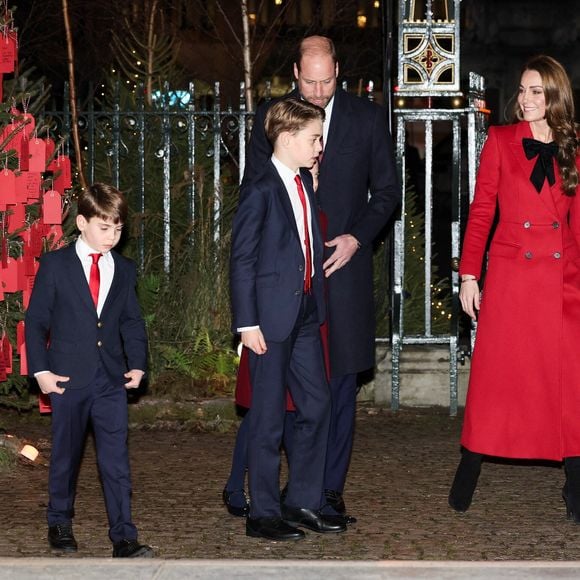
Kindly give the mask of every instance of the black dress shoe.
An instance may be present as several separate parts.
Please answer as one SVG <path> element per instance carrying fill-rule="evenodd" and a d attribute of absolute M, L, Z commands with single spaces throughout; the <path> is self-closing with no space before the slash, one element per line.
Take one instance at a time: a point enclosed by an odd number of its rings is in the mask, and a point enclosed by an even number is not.
<path fill-rule="evenodd" d="M 232 515 L 238 517 L 245 517 L 249 515 L 250 505 L 249 501 L 244 490 L 243 489 L 239 490 L 229 491 L 225 487 L 222 494 L 222 498 L 228 512 Z M 243 503 L 244 501 L 244 506 L 232 505 L 232 496 L 239 494 L 242 498 Z"/>
<path fill-rule="evenodd" d="M 135 539 L 124 539 L 119 542 L 114 543 L 112 556 L 115 558 L 153 558 L 154 554 L 153 550 L 150 546 L 141 544 Z"/>
<path fill-rule="evenodd" d="M 343 516 L 326 516 L 317 511 L 305 508 L 296 508 L 282 505 L 282 517 L 287 523 L 293 526 L 299 526 L 304 527 L 319 533 L 336 533 L 346 531 L 346 523 Z"/>
<path fill-rule="evenodd" d="M 72 531 L 72 524 L 68 523 L 63 523 L 61 524 L 57 524 L 53 526 L 49 526 L 48 533 L 48 539 L 52 549 L 71 553 L 77 551 L 78 547 Z"/>
<path fill-rule="evenodd" d="M 344 501 L 342 495 L 342 493 L 334 490 L 324 489 L 324 494 L 326 501 L 337 513 L 342 515 L 346 515 L 346 509 Z"/>
<path fill-rule="evenodd" d="M 284 522 L 281 518 L 257 518 L 253 519 L 248 517 L 246 521 L 246 536 L 265 538 L 276 541 L 283 541 L 298 540 L 305 537 L 304 532 L 293 527 Z"/>

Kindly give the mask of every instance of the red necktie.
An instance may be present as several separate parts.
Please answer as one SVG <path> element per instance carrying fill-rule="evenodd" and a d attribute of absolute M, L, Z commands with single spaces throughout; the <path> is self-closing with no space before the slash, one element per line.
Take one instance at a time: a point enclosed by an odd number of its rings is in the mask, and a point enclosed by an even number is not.
<path fill-rule="evenodd" d="M 312 266 L 310 240 L 307 212 L 307 201 L 301 180 L 299 175 L 295 175 L 295 180 L 303 211 L 304 229 L 305 238 L 304 242 L 305 248 L 305 260 L 306 264 L 305 268 L 304 291 L 306 293 L 310 293 L 311 288 Z"/>
<path fill-rule="evenodd" d="M 92 263 L 90 273 L 89 284 L 90 292 L 96 309 L 98 302 L 99 291 L 100 285 L 100 273 L 98 264 L 100 257 L 101 259 L 102 254 L 98 253 L 89 254 L 92 259 Z"/>

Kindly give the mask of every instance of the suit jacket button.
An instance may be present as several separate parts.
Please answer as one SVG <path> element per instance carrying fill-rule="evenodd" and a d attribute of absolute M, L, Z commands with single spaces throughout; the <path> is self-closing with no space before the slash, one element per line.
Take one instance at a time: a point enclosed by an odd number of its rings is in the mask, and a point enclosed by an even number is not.
<path fill-rule="evenodd" d="M 302 264 L 300 265 L 299 265 L 298 269 L 301 273 L 304 269 L 304 266 Z"/>
<path fill-rule="evenodd" d="M 559 222 L 556 221 L 552 223 L 553 230 L 554 229 L 558 229 L 559 227 Z"/>
<path fill-rule="evenodd" d="M 102 341 L 99 340 L 97 343 L 97 346 L 100 347 L 102 346 Z"/>
<path fill-rule="evenodd" d="M 102 328 L 103 324 L 101 321 L 98 321 L 97 326 L 98 328 Z"/>
<path fill-rule="evenodd" d="M 528 259 L 532 259 L 533 255 L 531 251 L 526 251 L 524 255 L 525 258 Z"/>
<path fill-rule="evenodd" d="M 302 294 L 302 291 L 300 290 L 296 290 L 294 294 L 297 296 Z"/>
<path fill-rule="evenodd" d="M 559 252 L 555 252 L 553 255 L 554 258 L 556 259 L 560 259 L 561 257 L 561 253 Z"/>
<path fill-rule="evenodd" d="M 526 221 L 525 223 L 524 221 L 523 227 L 527 229 L 531 227 L 531 225 L 530 221 Z"/>

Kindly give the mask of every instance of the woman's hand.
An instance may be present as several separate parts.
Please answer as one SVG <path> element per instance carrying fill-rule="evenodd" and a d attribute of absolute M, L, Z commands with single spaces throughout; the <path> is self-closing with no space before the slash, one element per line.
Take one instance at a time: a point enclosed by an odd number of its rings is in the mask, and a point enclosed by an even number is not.
<path fill-rule="evenodd" d="M 480 308 L 480 292 L 478 282 L 475 278 L 462 280 L 459 294 L 459 298 L 463 309 L 470 317 L 474 322 L 477 318 L 477 312 Z"/>

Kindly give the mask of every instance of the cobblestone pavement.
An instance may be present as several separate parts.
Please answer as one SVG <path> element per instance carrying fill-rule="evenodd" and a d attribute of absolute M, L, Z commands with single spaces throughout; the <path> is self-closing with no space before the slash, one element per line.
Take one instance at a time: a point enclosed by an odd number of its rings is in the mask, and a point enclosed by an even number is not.
<path fill-rule="evenodd" d="M 160 558 L 201 558 L 365 560 L 575 560 L 580 558 L 580 527 L 566 520 L 560 493 L 564 473 L 558 464 L 485 462 L 472 508 L 465 514 L 457 514 L 447 507 L 447 493 L 459 455 L 458 442 L 461 420 L 449 417 L 446 410 L 405 410 L 395 413 L 361 406 L 358 413 L 355 449 L 345 498 L 350 512 L 359 519 L 345 534 L 326 536 L 309 533 L 302 542 L 276 543 L 245 537 L 243 520 L 229 516 L 221 503 L 221 491 L 227 476 L 234 434 L 200 433 L 177 429 L 135 429 L 129 434 L 134 493 L 133 512 L 142 540 L 152 544 Z M 0 472 L 0 519 L 3 531 L 0 535 L 0 557 L 24 557 L 51 556 L 47 547 L 45 521 L 47 469 L 20 463 L 12 472 Z M 80 548 L 76 557 L 108 557 L 112 551 L 107 536 L 107 524 L 92 444 L 89 440 L 79 478 L 75 522 L 75 531 Z M 0 425 L 13 434 L 36 443 L 47 457 L 50 453 L 48 420 L 34 421 L 1 414 Z"/>

